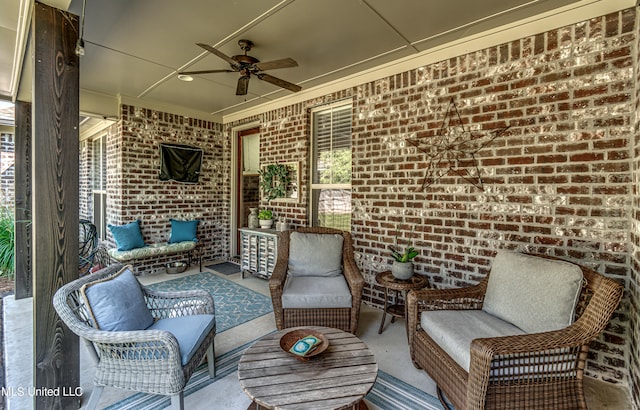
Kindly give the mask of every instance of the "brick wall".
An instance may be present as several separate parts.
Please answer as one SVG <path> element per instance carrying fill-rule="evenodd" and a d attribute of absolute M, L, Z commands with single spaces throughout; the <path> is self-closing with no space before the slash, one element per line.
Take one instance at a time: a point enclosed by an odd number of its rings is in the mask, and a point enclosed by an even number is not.
<path fill-rule="evenodd" d="M 630 384 L 630 392 L 636 409 L 640 407 L 640 184 L 640 80 L 640 35 L 635 40 L 636 53 L 635 58 L 635 112 L 634 133 L 635 137 L 634 144 L 632 193 L 633 201 L 631 221 L 632 226 L 630 246 L 631 250 L 631 265 L 628 290 L 630 303 L 630 326 L 628 332 L 630 347 L 628 355 L 629 360 Z M 637 34 L 640 23 L 636 16 L 636 26 L 635 31 Z"/>
<path fill-rule="evenodd" d="M 204 259 L 228 258 L 229 248 L 230 147 L 220 124 L 132 106 L 122 105 L 120 118 L 107 137 L 107 157 L 108 169 L 107 182 L 108 224 L 121 224 L 140 219 L 142 232 L 146 242 L 166 242 L 170 234 L 170 218 L 182 220 L 197 219 L 201 221 L 198 227 L 198 234 L 203 244 Z M 185 184 L 172 181 L 160 181 L 158 177 L 160 165 L 159 143 L 177 143 L 199 147 L 204 151 L 203 162 L 198 184 Z M 146 274 L 162 268 L 165 258 L 137 267 L 139 274 Z M 113 244 L 110 232 L 107 239 Z"/>
<path fill-rule="evenodd" d="M 633 171 L 640 166 L 633 158 L 636 96 L 631 92 L 639 79 L 633 68 L 638 65 L 635 9 L 631 9 L 460 56 L 332 94 L 225 125 L 228 135 L 234 126 L 258 119 L 261 123 L 261 164 L 289 161 L 301 162 L 301 204 L 260 203 L 287 217 L 296 226 L 307 224 L 310 108 L 346 98 L 353 100 L 353 126 L 352 231 L 355 241 L 357 261 L 367 281 L 364 298 L 370 304 L 381 305 L 381 293 L 374 280 L 375 273 L 389 268 L 390 260 L 388 248 L 398 231 L 401 239 L 412 239 L 421 254 L 416 260 L 417 273 L 427 275 L 432 285 L 441 288 L 474 284 L 487 273 L 496 250 L 502 248 L 554 255 L 587 265 L 626 284 L 638 269 L 632 269 L 630 245 L 639 232 L 637 220 L 632 231 L 631 220 L 639 201 L 632 205 Z M 509 125 L 509 130 L 475 153 L 479 174 L 470 155 L 452 167 L 470 173 L 467 179 L 452 171 L 424 189 L 420 188 L 429 164 L 428 156 L 408 140 L 419 141 L 428 153 L 442 124 L 451 97 L 456 104 L 465 127 L 477 138 L 488 135 L 486 131 Z M 593 343 L 587 373 L 603 380 L 626 383 L 629 347 L 634 353 L 631 380 L 638 380 L 637 337 L 629 343 L 629 298 L 627 294 L 606 332 Z M 482 178 L 482 190 L 467 181 Z M 637 282 L 632 306 L 637 317 Z M 444 161 L 436 171 L 446 171 L 450 164 Z"/>
<path fill-rule="evenodd" d="M 12 133 L 0 133 L 0 205 L 5 206 L 12 206 L 14 199 L 14 190 L 15 166 L 15 149 L 14 144 L 15 135 Z"/>

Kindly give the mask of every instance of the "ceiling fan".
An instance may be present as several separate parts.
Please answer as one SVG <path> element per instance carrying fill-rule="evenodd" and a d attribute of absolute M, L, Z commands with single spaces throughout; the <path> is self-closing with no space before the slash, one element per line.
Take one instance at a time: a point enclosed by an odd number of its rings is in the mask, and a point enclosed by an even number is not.
<path fill-rule="evenodd" d="M 250 40 L 240 39 L 238 43 L 244 54 L 229 57 L 220 51 L 207 44 L 201 43 L 197 43 L 197 45 L 228 62 L 232 69 L 205 70 L 180 72 L 181 75 L 189 75 L 228 72 L 239 72 L 241 75 L 237 82 L 236 95 L 246 95 L 248 90 L 248 85 L 251 75 L 255 75 L 259 79 L 289 90 L 295 92 L 301 91 L 302 87 L 292 83 L 262 72 L 268 70 L 293 67 L 298 66 L 297 62 L 291 58 L 282 59 L 264 62 L 260 62 L 257 58 L 247 55 L 254 45 Z"/>

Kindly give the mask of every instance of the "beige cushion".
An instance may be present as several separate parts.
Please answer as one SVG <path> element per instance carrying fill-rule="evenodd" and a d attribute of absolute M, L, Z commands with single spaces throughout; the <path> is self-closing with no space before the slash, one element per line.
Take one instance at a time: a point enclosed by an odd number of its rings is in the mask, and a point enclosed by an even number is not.
<path fill-rule="evenodd" d="M 283 290 L 282 301 L 283 308 L 352 308 L 352 297 L 347 282 L 343 275 L 339 276 L 323 277 L 304 276 L 300 277 L 287 277 Z"/>
<path fill-rule="evenodd" d="M 341 234 L 325 234 L 292 232 L 290 236 L 288 268 L 288 272 L 289 276 L 336 276 L 342 274 L 342 249 L 344 238 Z"/>
<path fill-rule="evenodd" d="M 426 311 L 421 314 L 421 327 L 455 362 L 468 372 L 470 365 L 470 348 L 472 340 L 479 338 L 487 338 L 503 336 L 524 334 L 524 331 L 515 326 L 481 310 L 443 310 L 439 311 Z"/>
<path fill-rule="evenodd" d="M 500 249 L 493 261 L 483 307 L 484 311 L 509 322 L 528 333 L 534 333 L 561 329 L 573 323 L 575 308 L 582 286 L 582 271 L 578 266 L 567 262 L 547 259 Z"/>

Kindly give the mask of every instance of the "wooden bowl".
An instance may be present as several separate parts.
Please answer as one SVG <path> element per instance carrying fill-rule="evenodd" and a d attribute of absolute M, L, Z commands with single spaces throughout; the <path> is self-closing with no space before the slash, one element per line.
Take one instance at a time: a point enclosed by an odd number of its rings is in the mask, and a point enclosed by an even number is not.
<path fill-rule="evenodd" d="M 313 357 L 317 356 L 325 351 L 329 345 L 329 341 L 325 335 L 317 331 L 310 329 L 297 329 L 284 334 L 280 339 L 280 346 L 285 352 L 301 361 L 307 361 Z M 299 340 L 310 335 L 311 335 L 321 340 L 321 343 L 313 350 L 305 356 L 299 356 L 289 351 L 292 346 Z"/>

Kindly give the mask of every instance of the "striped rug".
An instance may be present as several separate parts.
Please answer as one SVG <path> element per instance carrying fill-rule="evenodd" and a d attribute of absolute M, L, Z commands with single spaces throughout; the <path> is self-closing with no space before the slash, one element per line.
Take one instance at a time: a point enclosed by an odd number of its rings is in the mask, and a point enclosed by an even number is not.
<path fill-rule="evenodd" d="M 366 397 L 368 401 L 383 410 L 439 410 L 443 409 L 438 399 L 383 371 L 379 370 L 377 379 L 371 391 Z M 192 376 L 185 388 L 185 397 L 237 371 L 238 363 L 242 353 L 254 342 L 249 342 L 226 353 L 216 357 L 216 376 L 213 380 L 209 378 L 206 365 L 201 366 Z M 163 396 L 138 393 L 108 407 L 107 410 L 125 409 L 146 410 L 152 410 L 164 408 L 170 405 L 170 399 Z"/>

